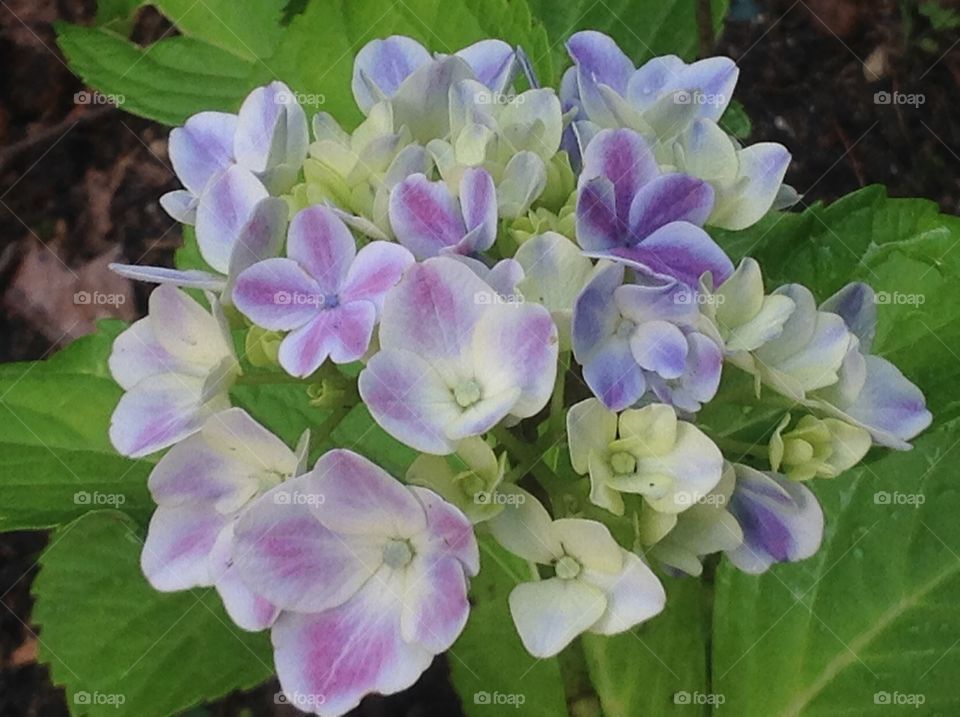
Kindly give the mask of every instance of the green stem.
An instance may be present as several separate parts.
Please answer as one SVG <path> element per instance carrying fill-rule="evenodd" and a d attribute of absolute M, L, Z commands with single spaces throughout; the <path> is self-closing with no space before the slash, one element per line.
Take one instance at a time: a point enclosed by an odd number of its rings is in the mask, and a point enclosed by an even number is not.
<path fill-rule="evenodd" d="M 550 401 L 550 412 L 547 435 L 549 443 L 553 443 L 560 438 L 566 428 L 564 424 L 565 418 L 564 403 L 565 385 L 570 362 L 570 353 L 563 350 L 558 357 L 557 378 Z"/>
<path fill-rule="evenodd" d="M 509 430 L 502 426 L 498 426 L 493 430 L 493 434 L 496 438 L 518 462 L 516 472 L 519 477 L 531 472 L 543 488 L 549 492 L 551 488 L 563 482 L 543 460 L 542 455 L 538 455 L 528 446 L 513 435 Z"/>
<path fill-rule="evenodd" d="M 737 453 L 742 457 L 747 455 L 767 459 L 769 456 L 769 450 L 766 444 L 751 444 L 744 441 L 738 441 L 733 439 L 717 437 L 711 437 L 715 444 L 723 451 L 729 453 Z"/>
<path fill-rule="evenodd" d="M 278 372 L 274 373 L 260 372 L 242 374 L 236 380 L 236 385 L 267 385 L 290 384 L 303 384 L 307 383 L 303 379 Z"/>

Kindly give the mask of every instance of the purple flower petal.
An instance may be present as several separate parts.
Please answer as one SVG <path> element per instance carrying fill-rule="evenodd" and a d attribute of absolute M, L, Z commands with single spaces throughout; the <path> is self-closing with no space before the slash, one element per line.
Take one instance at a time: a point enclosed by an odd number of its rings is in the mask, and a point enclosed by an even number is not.
<path fill-rule="evenodd" d="M 626 223 L 632 201 L 641 188 L 660 174 L 659 167 L 647 142 L 636 132 L 626 129 L 600 131 L 589 143 L 584 153 L 581 183 L 596 177 L 604 177 L 611 181 L 615 188 L 615 196 L 617 214 L 621 221 Z"/>
<path fill-rule="evenodd" d="M 402 578 L 385 570 L 381 579 L 379 575 L 371 580 L 353 597 L 338 608 L 315 614 L 283 613 L 272 630 L 275 663 L 281 685 L 291 704 L 304 711 L 332 715 L 343 715 L 358 705 L 363 696 L 371 692 L 391 694 L 411 686 L 432 661 L 434 654 L 424 647 L 406 642 L 401 638 L 400 617 L 404 588 Z"/>
<path fill-rule="evenodd" d="M 225 283 L 224 279 L 211 273 L 199 270 L 178 270 L 165 267 L 159 267 L 114 263 L 109 264 L 110 270 L 125 278 L 154 283 L 164 283 L 186 288 L 194 288 L 215 291 L 223 290 Z"/>
<path fill-rule="evenodd" d="M 621 318 L 614 300 L 615 291 L 622 285 L 625 273 L 624 267 L 618 264 L 610 264 L 598 271 L 582 290 L 575 303 L 572 320 L 572 346 L 575 359 L 582 364 L 586 363 L 598 345 L 605 341 L 615 333 Z"/>
<path fill-rule="evenodd" d="M 431 56 L 425 48 L 413 39 L 403 36 L 392 36 L 385 39 L 375 39 L 363 47 L 357 55 L 354 63 L 352 89 L 355 100 L 363 113 L 367 114 L 381 96 L 389 98 L 395 93 L 403 81 L 417 69 L 431 61 Z"/>
<path fill-rule="evenodd" d="M 150 318 L 144 318 L 135 322 L 115 339 L 108 362 L 112 377 L 124 390 L 130 390 L 146 377 L 169 373 L 189 373 L 190 367 L 184 360 L 175 356 L 156 340 Z"/>
<path fill-rule="evenodd" d="M 714 191 L 708 183 L 685 174 L 675 173 L 655 178 L 643 187 L 633 198 L 629 211 L 629 224 L 632 236 L 641 240 L 667 224 L 677 221 L 684 221 L 699 226 L 704 223 L 712 211 L 714 200 Z"/>
<path fill-rule="evenodd" d="M 459 51 L 455 54 L 466 61 L 473 71 L 477 80 L 494 92 L 505 92 L 513 81 L 518 69 L 518 62 L 516 54 L 511 46 L 501 40 L 493 39 L 479 41 Z"/>
<path fill-rule="evenodd" d="M 233 300 L 238 310 L 259 326 L 272 330 L 286 331 L 298 328 L 310 321 L 318 312 L 325 295 L 317 283 L 295 260 L 283 258 L 272 258 L 255 264 L 242 272 L 237 278 L 233 293 Z"/>
<path fill-rule="evenodd" d="M 577 196 L 576 217 L 576 238 L 582 248 L 591 252 L 609 251 L 622 246 L 628 239 L 628 226 L 617 216 L 615 190 L 614 184 L 604 177 L 597 177 L 582 184 Z"/>
<path fill-rule="evenodd" d="M 250 218 L 256 204 L 268 196 L 266 187 L 251 173 L 235 164 L 217 177 L 203 194 L 197 207 L 196 232 L 198 247 L 203 258 L 209 265 L 222 274 L 228 273 L 231 255 L 241 231 Z"/>
<path fill-rule="evenodd" d="M 838 314 L 842 318 L 850 331 L 858 338 L 861 351 L 869 353 L 876 334 L 877 316 L 877 305 L 875 291 L 868 285 L 861 282 L 851 282 L 821 304 L 818 310 Z"/>
<path fill-rule="evenodd" d="M 601 33 L 593 31 L 581 31 L 571 36 L 567 43 L 567 50 L 577 67 L 578 94 L 588 116 L 602 124 L 609 125 L 606 120 L 612 119 L 597 85 L 605 85 L 622 95 L 626 90 L 629 79 L 634 70 L 633 64 L 612 39 Z"/>
<path fill-rule="evenodd" d="M 628 82 L 624 95 L 631 104 L 642 110 L 648 109 L 657 102 L 682 74 L 685 64 L 680 58 L 674 55 L 666 55 L 652 58 L 632 74 Z"/>
<path fill-rule="evenodd" d="M 161 206 L 167 213 L 172 218 L 184 224 L 193 225 L 196 220 L 196 208 L 199 198 L 190 192 L 185 190 L 175 190 L 161 195 L 159 202 Z"/>
<path fill-rule="evenodd" d="M 368 301 L 357 301 L 318 311 L 311 321 L 290 333 L 281 343 L 278 358 L 280 365 L 293 376 L 305 377 L 317 370 L 328 357 L 335 363 L 342 364 L 359 360 L 366 352 L 369 347 L 376 318 L 376 307 Z"/>
<path fill-rule="evenodd" d="M 156 590 L 167 592 L 211 585 L 213 581 L 209 557 L 219 535 L 230 519 L 220 514 L 209 505 L 160 507 L 153 514 L 141 555 L 141 567 L 147 579 Z"/>
<path fill-rule="evenodd" d="M 299 263 L 315 280 L 324 294 L 337 294 L 356 255 L 356 243 L 348 228 L 331 208 L 321 205 L 315 205 L 298 212 L 292 219 L 288 234 L 287 256 Z"/>
<path fill-rule="evenodd" d="M 754 574 L 764 572 L 775 562 L 792 562 L 811 557 L 819 547 L 823 536 L 824 516 L 816 498 L 808 488 L 777 474 L 763 473 L 742 465 L 736 465 L 737 478 L 736 487 L 730 501 L 729 509 L 741 526 L 744 536 L 744 544 L 727 554 L 733 564 L 743 571 Z"/>
<path fill-rule="evenodd" d="M 309 140 L 306 116 L 289 87 L 282 82 L 276 81 L 253 90 L 245 99 L 239 111 L 233 148 L 237 162 L 253 172 L 262 173 L 284 163 L 300 165 L 306 157 Z"/>
<path fill-rule="evenodd" d="M 646 383 L 642 370 L 637 364 L 632 354 L 629 341 L 625 338 L 613 337 L 600 344 L 592 353 L 583 368 L 584 379 L 593 392 L 607 408 L 613 411 L 621 411 L 636 403 L 646 391 Z"/>
<path fill-rule="evenodd" d="M 278 256 L 282 246 L 289 212 L 286 202 L 280 198 L 270 197 L 261 201 L 254 207 L 250 217 L 239 233 L 238 238 L 230 259 L 229 276 L 234 279 L 245 269 L 260 261 Z"/>
<path fill-rule="evenodd" d="M 465 253 L 470 254 L 489 249 L 496 239 L 497 223 L 497 197 L 493 179 L 487 171 L 481 168 L 469 168 L 463 174 L 460 184 L 460 200 L 465 227 L 472 235 L 468 246 L 464 246 L 465 242 L 460 242 L 459 248 Z"/>
<path fill-rule="evenodd" d="M 466 232 L 457 201 L 443 181 L 429 182 L 423 174 L 416 174 L 407 178 L 391 191 L 389 205 L 389 217 L 392 228 L 399 242 L 410 250 L 418 260 L 438 255 L 442 249 L 456 245 Z"/>
<path fill-rule="evenodd" d="M 361 300 L 371 301 L 380 312 L 386 293 L 398 283 L 406 270 L 415 262 L 414 258 L 407 249 L 394 243 L 383 241 L 374 241 L 361 249 L 349 269 L 340 290 L 340 300 L 344 303 Z"/>
<path fill-rule="evenodd" d="M 169 135 L 168 149 L 171 162 L 181 182 L 194 195 L 201 195 L 210 180 L 233 163 L 233 140 L 237 125 L 237 115 L 219 112 L 201 112 L 190 117 L 182 127 L 173 129 Z"/>
<path fill-rule="evenodd" d="M 686 222 L 673 222 L 661 228 L 634 247 L 611 250 L 610 255 L 642 269 L 646 268 L 660 274 L 676 278 L 690 286 L 697 286 L 701 275 L 710 271 L 717 286 L 733 273 L 732 261 L 707 233 L 700 228 Z"/>
<path fill-rule="evenodd" d="M 489 286 L 464 264 L 449 258 L 435 258 L 413 266 L 408 270 L 398 285 L 391 290 L 384 305 L 380 331 L 380 340 L 382 348 L 397 348 L 408 349 L 432 362 L 436 360 L 459 360 L 468 349 L 473 329 L 483 312 L 486 303 L 493 303 L 493 293 Z"/>
<path fill-rule="evenodd" d="M 418 644 L 435 653 L 440 653 L 449 649 L 466 625 L 470 607 L 467 597 L 467 582 L 462 564 L 451 554 L 439 554 L 416 555 L 411 566 L 417 577 L 413 580 L 409 580 L 407 589 L 403 596 L 401 623 L 401 635 L 406 642 Z"/>
<path fill-rule="evenodd" d="M 229 523 L 221 532 L 209 557 L 215 587 L 223 602 L 226 611 L 235 624 L 247 631 L 261 631 L 271 626 L 281 612 L 277 606 L 252 591 L 243 580 L 239 571 L 233 564 L 233 556 L 235 541 L 233 524 Z"/>
<path fill-rule="evenodd" d="M 704 59 L 686 66 L 679 75 L 670 84 L 679 90 L 698 91 L 708 100 L 699 105 L 699 116 L 718 122 L 731 100 L 739 75 L 739 69 L 732 59 L 718 56 Z"/>
<path fill-rule="evenodd" d="M 337 449 L 326 452 L 318 461 L 312 473 L 318 480 L 317 485 L 324 498 L 314 506 L 314 514 L 326 528 L 344 535 L 398 537 L 408 538 L 424 530 L 427 526 L 425 509 L 410 490 L 380 467 L 363 457 L 349 450 Z"/>
<path fill-rule="evenodd" d="M 409 488 L 424 507 L 427 517 L 427 524 L 431 542 L 437 551 L 454 555 L 462 564 L 468 575 L 476 575 L 480 568 L 479 550 L 472 523 L 459 509 L 444 500 L 434 492 L 418 486 L 410 486 Z"/>
<path fill-rule="evenodd" d="M 235 528 L 234 562 L 247 585 L 256 593 L 285 610 L 311 612 L 328 609 L 343 604 L 375 573 L 382 563 L 382 548 L 373 541 L 348 541 L 322 524 L 315 515 L 314 507 L 325 500 L 323 484 L 312 473 L 286 481 L 264 494 L 243 513 Z"/>
<path fill-rule="evenodd" d="M 444 380 L 431 365 L 415 353 L 400 349 L 384 348 L 373 356 L 359 377 L 360 395 L 378 424 L 403 443 L 423 452 L 442 455 L 452 453 L 456 448 L 456 442 L 447 438 L 447 427 L 459 418 L 461 412 Z M 385 310 L 385 323 L 389 307 L 389 302 Z"/>
<path fill-rule="evenodd" d="M 685 368 L 688 349 L 687 340 L 682 331 L 673 324 L 665 321 L 649 321 L 638 326 L 630 339 L 630 346 L 633 357 L 642 368 L 656 373 L 664 379 L 675 379 L 682 375 Z"/>

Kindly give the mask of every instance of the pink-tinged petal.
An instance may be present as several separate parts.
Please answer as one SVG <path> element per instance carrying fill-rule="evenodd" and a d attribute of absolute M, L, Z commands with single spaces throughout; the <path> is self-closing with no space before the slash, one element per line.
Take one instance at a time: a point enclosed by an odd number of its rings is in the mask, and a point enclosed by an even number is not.
<path fill-rule="evenodd" d="M 634 247 L 612 250 L 610 257 L 626 260 L 629 264 L 680 280 L 690 286 L 696 286 L 702 274 L 709 271 L 718 285 L 727 279 L 733 271 L 732 261 L 708 234 L 700 228 L 686 222 L 674 222 L 659 229 Z"/>
<path fill-rule="evenodd" d="M 525 648 L 535 657 L 542 658 L 552 657 L 558 653 L 579 635 L 589 629 L 605 613 L 607 601 L 602 591 L 582 580 L 565 580 L 558 578 L 551 578 L 543 581 L 523 583 L 514 588 L 509 597 L 511 614 Z"/>
<path fill-rule="evenodd" d="M 210 556 L 219 535 L 230 519 L 206 505 L 159 507 L 152 516 L 141 555 L 141 567 L 147 579 L 155 589 L 165 592 L 181 590 L 213 584 Z"/>
<path fill-rule="evenodd" d="M 468 267 L 456 260 L 449 258 L 435 258 L 410 267 L 398 285 L 391 290 L 384 305 L 380 331 L 380 343 L 383 348 L 400 348 L 409 350 L 431 361 L 438 360 L 459 360 L 469 349 L 474 328 L 486 305 L 495 303 L 492 289 Z"/>
<path fill-rule="evenodd" d="M 819 310 L 840 315 L 849 329 L 859 340 L 859 347 L 862 352 L 869 352 L 876 334 L 877 322 L 877 303 L 875 291 L 868 285 L 862 282 L 853 282 L 846 285 L 820 305 Z"/>
<path fill-rule="evenodd" d="M 466 625 L 470 607 L 467 597 L 467 582 L 462 564 L 452 555 L 429 554 L 415 556 L 406 573 L 406 583 L 401 616 L 401 635 L 406 642 L 416 644 L 434 653 L 439 653 L 448 650 Z"/>
<path fill-rule="evenodd" d="M 202 403 L 203 381 L 193 377 L 169 374 L 146 378 L 138 383 L 134 388 L 123 395 L 112 415 L 109 436 L 114 447 L 123 455 L 136 458 L 145 456 L 172 445 L 197 431 L 212 411 Z"/>
<path fill-rule="evenodd" d="M 233 301 L 238 310 L 259 326 L 272 330 L 286 331 L 298 328 L 308 323 L 317 315 L 325 300 L 325 294 L 317 283 L 303 269 L 295 260 L 283 258 L 272 258 L 256 263 L 239 274 L 233 292 Z"/>
<path fill-rule="evenodd" d="M 676 88 L 691 91 L 698 91 L 704 95 L 708 101 L 702 102 L 699 106 L 699 116 L 712 120 L 718 121 L 731 101 L 740 71 L 733 59 L 718 56 L 704 59 L 686 66 L 673 83 Z"/>
<path fill-rule="evenodd" d="M 242 230 L 250 218 L 256 204 L 268 196 L 266 188 L 251 172 L 234 164 L 213 180 L 200 199 L 197 209 L 196 224 L 196 235 L 199 250 L 204 260 L 213 268 L 222 274 L 228 273 L 231 255 Z"/>
<path fill-rule="evenodd" d="M 193 225 L 196 220 L 196 208 L 199 201 L 198 197 L 190 192 L 185 190 L 175 190 L 161 195 L 159 202 L 161 206 L 168 215 L 175 220 L 187 225 Z"/>
<path fill-rule="evenodd" d="M 419 260 L 435 256 L 444 248 L 455 246 L 466 233 L 457 200 L 442 181 L 430 182 L 423 174 L 415 174 L 404 180 L 391 191 L 389 203 L 389 217 L 391 226 L 399 242 L 410 250 Z"/>
<path fill-rule="evenodd" d="M 316 281 L 324 293 L 334 294 L 338 291 L 356 254 L 356 243 L 348 228 L 331 208 L 321 205 L 315 205 L 298 212 L 291 221 L 288 236 L 287 255 L 298 262 Z"/>
<path fill-rule="evenodd" d="M 615 190 L 611 181 L 604 177 L 596 177 L 582 184 L 577 197 L 576 216 L 576 238 L 582 248 L 591 252 L 612 250 L 623 245 L 628 239 L 628 226 L 617 216 Z"/>
<path fill-rule="evenodd" d="M 593 82 L 607 85 L 622 95 L 626 90 L 627 84 L 635 68 L 630 60 L 610 37 L 597 31 L 586 30 L 573 34 L 566 43 L 567 50 L 580 71 L 590 77 Z"/>
<path fill-rule="evenodd" d="M 111 263 L 109 267 L 111 271 L 123 277 L 139 281 L 154 283 L 167 283 L 175 286 L 214 291 L 221 291 L 225 285 L 225 278 L 200 270 L 179 270 L 163 267 Z"/>
<path fill-rule="evenodd" d="M 234 141 L 234 152 L 237 162 L 254 172 L 262 173 L 283 163 L 298 164 L 305 160 L 309 141 L 306 117 L 290 88 L 281 82 L 275 81 L 266 86 L 255 89 L 245 99 L 238 113 L 237 129 Z"/>
<path fill-rule="evenodd" d="M 680 77 L 686 64 L 678 57 L 674 55 L 666 55 L 652 58 L 632 74 L 627 84 L 625 96 L 631 104 L 643 110 L 650 108 L 659 99 L 663 96 L 674 81 Z"/>
<path fill-rule="evenodd" d="M 612 337 L 598 347 L 591 355 L 588 361 L 583 367 L 584 380 L 594 393 L 609 410 L 621 411 L 636 403 L 646 391 L 646 383 L 642 370 L 637 364 L 632 354 L 629 342 L 626 338 Z"/>
<path fill-rule="evenodd" d="M 666 602 L 666 594 L 660 581 L 647 565 L 634 553 L 621 549 L 623 560 L 623 569 L 617 573 L 605 573 L 587 568 L 583 575 L 583 580 L 603 591 L 607 599 L 606 611 L 590 628 L 590 632 L 607 635 L 613 635 L 624 631 L 659 614 L 664 609 Z"/>
<path fill-rule="evenodd" d="M 232 518 L 221 531 L 209 557 L 210 569 L 214 584 L 228 614 L 235 624 L 247 631 L 261 631 L 271 626 L 280 613 L 279 608 L 255 593 L 243 581 L 241 575 L 233 564 L 234 542 L 234 522 Z"/>
<path fill-rule="evenodd" d="M 415 261 L 413 256 L 407 249 L 394 243 L 383 241 L 374 241 L 361 249 L 350 267 L 339 293 L 341 301 L 345 303 L 360 300 L 371 301 L 380 311 L 387 291 L 395 286 L 400 280 L 404 273 Z"/>
<path fill-rule="evenodd" d="M 285 610 L 314 612 L 336 607 L 352 597 L 377 570 L 383 562 L 381 540 L 359 536 L 344 536 L 328 529 L 317 518 L 315 507 L 327 499 L 322 484 L 311 473 L 284 482 L 257 499 L 241 516 L 235 527 L 233 562 L 247 586 L 257 594 Z"/>
<path fill-rule="evenodd" d="M 428 534 L 432 545 L 442 553 L 449 553 L 458 559 L 468 574 L 472 576 L 477 574 L 480 568 L 479 548 L 476 540 L 472 523 L 458 508 L 442 499 L 439 495 L 430 490 L 416 486 L 409 486 L 410 490 L 426 511 Z"/>
<path fill-rule="evenodd" d="M 189 365 L 166 350 L 155 338 L 152 327 L 152 321 L 147 317 L 135 322 L 118 336 L 114 341 L 108 363 L 111 374 L 116 382 L 125 390 L 129 390 L 146 377 L 169 373 L 186 373 L 189 369 Z"/>
<path fill-rule="evenodd" d="M 229 277 L 233 280 L 245 269 L 260 261 L 278 256 L 283 243 L 289 211 L 285 200 L 273 197 L 269 197 L 256 204 L 249 219 L 240 232 L 230 260 Z"/>
<path fill-rule="evenodd" d="M 713 209 L 714 191 L 708 183 L 685 174 L 675 173 L 655 178 L 640 189 L 631 203 L 629 213 L 629 224 L 632 236 L 641 240 L 667 224 L 676 221 L 684 221 L 700 226 L 705 222 Z"/>
<path fill-rule="evenodd" d="M 186 188 L 194 195 L 200 195 L 213 177 L 233 163 L 233 140 L 237 125 L 237 115 L 219 112 L 201 112 L 189 118 L 182 127 L 173 129 L 169 135 L 168 149 L 171 162 L 178 177 Z"/>
<path fill-rule="evenodd" d="M 496 188 L 490 174 L 482 168 L 470 168 L 465 171 L 460 183 L 460 201 L 466 230 L 473 235 L 469 246 L 462 247 L 464 253 L 472 253 L 489 249 L 495 241 L 497 228 L 497 211 Z"/>
<path fill-rule="evenodd" d="M 393 36 L 383 39 L 375 39 L 364 46 L 356 56 L 353 70 L 352 89 L 355 100 L 363 113 L 367 114 L 373 106 L 383 97 L 391 97 L 397 90 L 403 81 L 417 69 L 431 61 L 431 56 L 425 48 L 413 39 L 403 36 Z"/>
<path fill-rule="evenodd" d="M 376 307 L 368 301 L 359 301 L 320 310 L 310 322 L 290 333 L 281 343 L 278 356 L 279 364 L 293 376 L 305 377 L 317 370 L 328 357 L 335 363 L 349 363 L 359 360 L 366 352 L 369 347 L 376 318 Z"/>
<path fill-rule="evenodd" d="M 627 219 L 631 203 L 641 187 L 659 175 L 660 171 L 649 145 L 638 133 L 627 129 L 602 130 L 588 143 L 583 159 L 582 182 L 598 177 L 604 177 L 614 184 L 617 215 L 624 221 Z"/>
<path fill-rule="evenodd" d="M 339 717 L 357 706 L 362 698 L 369 693 L 392 694 L 411 686 L 431 663 L 435 653 L 418 645 L 405 642 L 401 637 L 400 616 L 404 587 L 402 575 L 385 568 L 349 601 L 337 608 L 314 614 L 283 613 L 272 629 L 275 663 L 282 688 L 291 704 L 307 712 L 314 712 L 325 717 Z"/>
<path fill-rule="evenodd" d="M 447 438 L 447 427 L 460 417 L 461 412 L 454 399 L 453 393 L 442 378 L 432 366 L 415 353 L 400 349 L 384 348 L 373 356 L 359 377 L 359 393 L 377 423 L 398 440 L 422 452 L 444 455 L 456 451 L 456 442 Z"/>
<path fill-rule="evenodd" d="M 477 80 L 494 92 L 505 92 L 512 82 L 517 72 L 518 65 L 516 53 L 512 47 L 501 40 L 490 39 L 480 41 L 458 51 L 456 55 L 466 61 L 473 71 Z"/>
<path fill-rule="evenodd" d="M 497 304 L 490 306 L 476 326 L 473 345 L 473 352 L 477 378 L 487 392 L 499 393 L 517 387 L 521 392 L 510 412 L 518 417 L 529 417 L 540 411 L 549 399 L 556 379 L 556 365 L 559 347 L 558 331 L 548 311 L 539 304 Z"/>
<path fill-rule="evenodd" d="M 699 320 L 700 313 L 695 292 L 692 288 L 672 278 L 663 283 L 645 285 L 635 284 L 625 284 L 617 288 L 614 294 L 614 301 L 621 314 L 638 325 L 650 321 L 662 320 L 686 328 L 695 328 Z"/>
<path fill-rule="evenodd" d="M 194 364 L 193 372 L 199 375 L 215 367 L 234 352 L 232 345 L 228 345 L 217 318 L 185 292 L 171 285 L 161 284 L 151 294 L 148 301 L 148 316 L 154 338 L 168 353 L 186 363 Z"/>
<path fill-rule="evenodd" d="M 679 328 L 667 321 L 649 321 L 638 326 L 630 339 L 631 352 L 635 360 L 642 368 L 655 372 L 665 379 L 676 379 L 684 372 L 688 348 L 687 338 Z"/>
<path fill-rule="evenodd" d="M 425 509 L 404 485 L 371 461 L 349 450 L 337 449 L 326 452 L 318 461 L 311 474 L 317 479 L 317 484 L 325 499 L 314 507 L 314 514 L 327 528 L 345 535 L 369 535 L 407 538 L 422 532 L 427 527 Z"/>

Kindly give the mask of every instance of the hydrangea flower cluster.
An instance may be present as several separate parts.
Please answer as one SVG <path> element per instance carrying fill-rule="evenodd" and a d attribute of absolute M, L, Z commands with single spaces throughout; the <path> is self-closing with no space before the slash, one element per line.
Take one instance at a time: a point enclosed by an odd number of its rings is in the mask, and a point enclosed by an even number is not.
<path fill-rule="evenodd" d="M 932 421 L 922 394 L 887 360 L 870 352 L 878 316 L 871 288 L 853 283 L 819 304 L 809 289 L 792 283 L 769 292 L 753 258 L 734 263 L 709 230 L 747 228 L 796 197 L 782 182 L 791 155 L 777 143 L 743 147 L 719 125 L 737 80 L 737 67 L 726 57 L 687 63 L 668 55 L 636 68 L 608 36 L 580 31 L 566 45 L 573 63 L 557 91 L 539 86 L 521 49 L 488 39 L 450 55 L 434 55 L 406 36 L 373 40 L 356 57 L 351 88 L 365 121 L 348 130 L 325 112 L 309 118 L 280 81 L 253 91 L 236 114 L 202 111 L 170 134 L 170 157 L 184 188 L 160 199 L 170 216 L 194 227 L 203 267 L 184 269 L 114 265 L 120 274 L 156 283 L 146 316 L 116 338 L 109 369 L 125 392 L 113 416 L 110 437 L 119 453 L 140 458 L 163 450 L 148 483 L 157 506 L 142 554 L 143 572 L 158 591 L 214 586 L 238 627 L 271 631 L 279 680 L 291 704 L 324 716 L 343 715 L 369 693 L 392 693 L 411 686 L 435 656 L 451 647 L 467 623 L 469 581 L 481 568 L 477 540 L 491 540 L 536 568 L 505 597 L 523 644 L 536 658 L 556 655 L 582 632 L 613 635 L 656 617 L 669 598 L 658 574 L 699 576 L 705 558 L 721 554 L 750 574 L 813 555 L 822 540 L 825 517 L 807 480 L 839 477 L 876 445 L 901 450 Z M 289 446 L 233 401 L 235 385 L 299 383 L 317 413 L 297 446 Z M 736 375 L 748 377 L 756 401 L 776 414 L 765 436 L 744 452 L 697 420 Z M 363 410 L 390 436 L 419 454 L 405 475 L 393 475 L 331 434 L 335 418 Z"/>

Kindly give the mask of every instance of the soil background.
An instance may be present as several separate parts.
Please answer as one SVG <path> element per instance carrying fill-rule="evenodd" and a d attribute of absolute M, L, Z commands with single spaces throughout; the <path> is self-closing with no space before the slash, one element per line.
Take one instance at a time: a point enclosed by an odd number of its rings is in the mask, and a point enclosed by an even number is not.
<path fill-rule="evenodd" d="M 93 0 L 3 0 L 0 4 L 0 361 L 38 360 L 94 328 L 95 319 L 111 314 L 131 321 L 144 311 L 147 290 L 109 274 L 106 265 L 113 260 L 169 265 L 181 239 L 177 225 L 162 212 L 156 198 L 177 186 L 166 152 L 166 128 L 109 106 L 85 102 L 84 87 L 69 71 L 57 49 L 52 24 L 56 20 L 91 23 L 95 9 Z M 802 205 L 835 199 L 867 184 L 885 183 L 892 195 L 930 197 L 946 212 L 960 214 L 960 23 L 933 23 L 910 3 L 885 0 L 736 0 L 721 40 L 709 52 L 730 55 L 742 70 L 736 95 L 753 123 L 750 141 L 778 141 L 794 153 L 787 179 L 803 196 Z M 68 714 L 61 690 L 50 683 L 46 669 L 36 662 L 36 636 L 30 626 L 30 586 L 46 536 L 40 533 L 0 534 L 0 717 L 57 717 Z M 366 699 L 351 717 L 460 717 L 461 712 L 440 657 L 414 688 L 398 696 Z M 296 715 L 295 710 L 275 703 L 276 683 L 193 711 L 193 715 Z M 133 38 L 149 43 L 171 29 L 163 18 L 149 9 L 140 13 Z M 75 303 L 75 292 L 94 289 L 126 297 L 118 307 Z M 942 7 L 960 12 L 960 0 L 939 0 Z M 914 96 L 912 103 L 886 102 L 887 98 Z"/>

